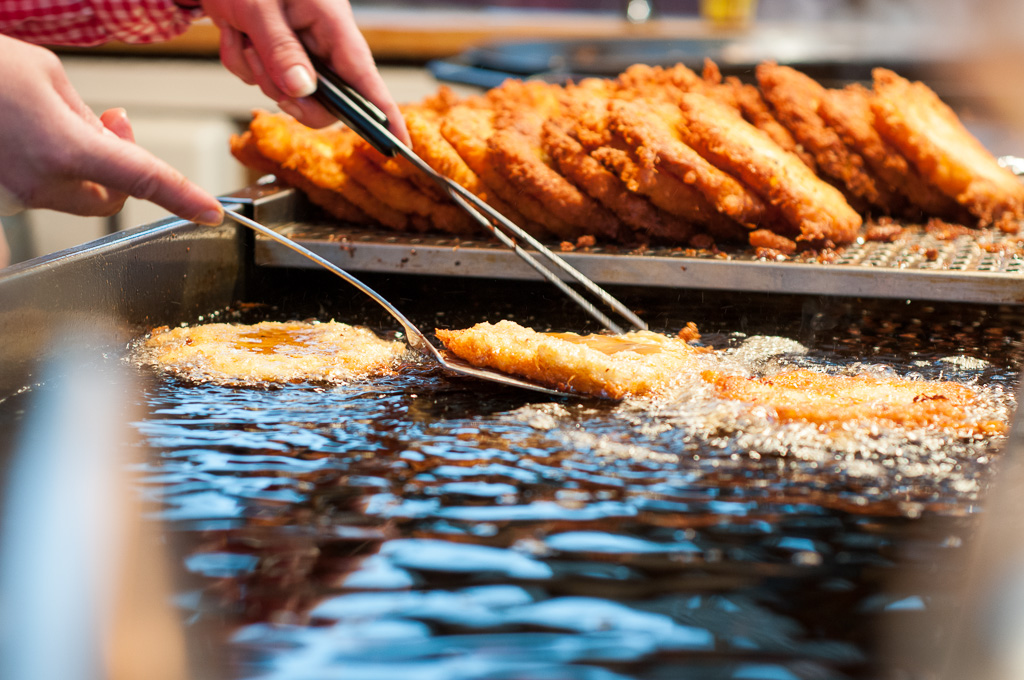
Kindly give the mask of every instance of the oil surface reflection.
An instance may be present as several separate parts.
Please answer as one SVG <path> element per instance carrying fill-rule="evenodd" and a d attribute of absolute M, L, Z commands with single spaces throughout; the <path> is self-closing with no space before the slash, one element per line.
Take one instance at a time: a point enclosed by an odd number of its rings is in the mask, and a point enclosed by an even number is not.
<path fill-rule="evenodd" d="M 753 414 L 694 400 L 657 405 L 558 399 L 445 378 L 422 365 L 383 381 L 332 388 L 300 386 L 268 391 L 185 385 L 160 377 L 146 394 L 151 415 L 136 425 L 157 455 L 139 471 L 140 485 L 184 551 L 180 599 L 191 628 L 228 651 L 231 678 L 604 679 L 717 678 L 765 680 L 926 676 L 941 656 L 957 597 L 949 588 L 1003 440 L 959 438 L 934 433 L 874 430 L 827 435 L 802 427 L 779 428 Z M 706 334 L 705 342 L 756 362 L 846 370 L 865 368 L 968 382 L 990 390 L 994 408 L 1012 409 L 1018 338 L 989 333 L 992 324 L 962 324 L 932 343 L 930 323 L 857 311 L 854 318 L 804 345 L 736 333 Z M 886 647 L 879 638 L 892 628 L 929 630 L 919 649 Z"/>

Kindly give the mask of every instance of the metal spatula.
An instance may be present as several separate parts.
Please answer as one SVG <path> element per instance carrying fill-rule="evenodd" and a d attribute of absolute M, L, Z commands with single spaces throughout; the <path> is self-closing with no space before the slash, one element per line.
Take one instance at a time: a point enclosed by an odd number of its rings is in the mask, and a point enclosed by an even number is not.
<path fill-rule="evenodd" d="M 309 56 L 317 72 L 318 88 L 313 96 L 322 105 L 385 156 L 401 155 L 428 176 L 458 205 L 546 279 L 557 287 L 604 327 L 617 334 L 622 334 L 622 329 L 561 278 L 559 273 L 575 281 L 585 290 L 626 319 L 633 328 L 646 331 L 647 326 L 640 318 L 610 294 L 547 248 L 533 237 L 467 189 L 436 171 L 388 130 L 388 120 L 384 113 L 356 91 L 313 54 Z M 532 248 L 543 261 L 524 249 L 523 243 Z"/>
<path fill-rule="evenodd" d="M 276 241 L 327 269 L 342 278 L 373 299 L 385 309 L 405 330 L 409 345 L 415 350 L 429 357 L 450 373 L 458 375 L 472 377 L 508 386 L 523 388 L 551 395 L 564 395 L 573 393 L 553 389 L 490 369 L 476 367 L 458 358 L 447 356 L 434 346 L 420 330 L 397 308 L 373 289 L 346 271 L 289 238 L 225 206 L 225 215 L 245 226 Z M 221 199 L 226 203 L 231 199 Z"/>

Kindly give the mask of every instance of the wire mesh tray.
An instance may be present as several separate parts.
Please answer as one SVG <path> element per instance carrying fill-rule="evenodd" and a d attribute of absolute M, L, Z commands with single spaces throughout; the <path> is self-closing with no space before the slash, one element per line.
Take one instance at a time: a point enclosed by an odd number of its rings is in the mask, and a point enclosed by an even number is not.
<path fill-rule="evenodd" d="M 1024 304 L 1024 232 L 1009 235 L 996 229 L 972 230 L 957 228 L 930 230 L 920 227 L 906 227 L 894 242 L 862 240 L 841 249 L 831 258 L 796 257 L 785 259 L 759 256 L 751 249 L 724 252 L 677 248 L 631 249 L 619 246 L 597 246 L 560 252 L 564 259 L 598 284 L 677 289 L 709 290 L 1017 305 Z M 233 196 L 251 207 L 257 220 L 274 228 L 333 263 L 351 272 L 395 273 L 514 280 L 540 280 L 539 275 L 512 252 L 486 235 L 474 240 L 442 235 L 408 234 L 354 226 L 323 218 L 299 192 L 272 184 L 254 184 Z M 256 237 L 253 261 L 261 266 L 303 268 L 314 266 L 310 261 L 266 237 Z"/>
<path fill-rule="evenodd" d="M 600 284 L 699 289 L 810 294 L 1004 304 L 1024 304 L 1024 243 L 1019 236 L 991 230 L 942 239 L 923 230 L 908 229 L 893 243 L 863 241 L 842 249 L 832 261 L 765 258 L 750 252 L 714 252 L 672 248 L 630 249 L 605 247 L 580 248 L 560 253 L 569 263 Z M 430 235 L 397 234 L 335 224 L 292 222 L 279 225 L 278 230 L 347 270 L 522 280 L 538 279 L 537 274 L 501 245 L 485 239 L 470 240 Z M 308 261 L 262 237 L 256 241 L 256 264 L 283 267 L 308 267 Z"/>

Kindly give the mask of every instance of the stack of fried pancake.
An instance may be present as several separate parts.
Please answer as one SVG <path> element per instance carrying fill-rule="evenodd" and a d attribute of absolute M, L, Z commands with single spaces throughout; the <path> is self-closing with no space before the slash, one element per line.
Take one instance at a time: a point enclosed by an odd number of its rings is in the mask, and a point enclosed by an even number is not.
<path fill-rule="evenodd" d="M 439 172 L 455 180 L 537 237 L 571 242 L 650 243 L 696 247 L 735 243 L 771 248 L 783 253 L 843 246 L 858 238 L 866 221 L 878 217 L 918 223 L 931 219 L 1015 232 L 1024 213 L 1024 186 L 987 151 L 931 89 L 884 69 L 875 69 L 872 89 L 858 84 L 830 90 L 794 68 L 766 62 L 756 68 L 757 85 L 723 77 L 710 61 L 700 75 L 681 64 L 668 68 L 635 65 L 615 79 L 588 79 L 565 85 L 513 80 L 480 95 L 462 98 L 445 88 L 422 102 L 402 107 L 415 152 Z M 311 130 L 285 115 L 256 111 L 247 132 L 232 139 L 232 151 L 246 166 L 272 174 L 306 192 L 311 200 L 344 221 L 405 231 L 479 235 L 479 228 L 405 159 L 383 157 L 346 127 Z"/>

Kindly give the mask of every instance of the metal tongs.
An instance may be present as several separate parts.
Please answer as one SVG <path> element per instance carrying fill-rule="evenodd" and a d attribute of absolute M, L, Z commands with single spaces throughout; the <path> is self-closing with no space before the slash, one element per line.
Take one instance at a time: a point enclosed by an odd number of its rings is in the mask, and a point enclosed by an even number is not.
<path fill-rule="evenodd" d="M 464 187 L 436 171 L 390 132 L 386 115 L 347 83 L 315 55 L 310 54 L 310 59 L 317 73 L 318 88 L 313 96 L 322 106 L 346 124 L 382 154 L 389 157 L 402 156 L 427 175 L 459 206 L 547 280 L 555 285 L 605 328 L 614 333 L 621 334 L 623 330 L 589 301 L 557 275 L 559 271 L 578 283 L 587 291 L 623 317 L 635 329 L 646 330 L 647 326 L 641 319 L 613 296 L 566 262 L 525 231 Z M 547 262 L 541 261 L 522 247 L 522 242 L 528 245 Z"/>
<path fill-rule="evenodd" d="M 549 281 L 554 284 L 607 329 L 618 334 L 623 330 L 574 289 L 519 245 L 518 238 L 530 245 L 554 267 L 573 279 L 628 320 L 634 328 L 646 330 L 646 324 L 620 302 L 516 225 L 460 185 L 436 172 L 388 130 L 386 116 L 316 58 L 310 57 L 318 73 L 318 90 L 313 96 L 329 111 L 347 124 L 376 149 L 386 156 L 402 155 L 428 175 L 459 205 Z M 231 198 L 225 198 L 225 214 L 241 224 L 278 242 L 339 276 L 380 304 L 405 329 L 410 347 L 427 355 L 451 373 L 554 395 L 564 395 L 570 392 L 553 389 L 491 369 L 478 367 L 441 351 L 396 307 L 370 287 L 343 269 L 289 238 L 230 208 Z"/>

